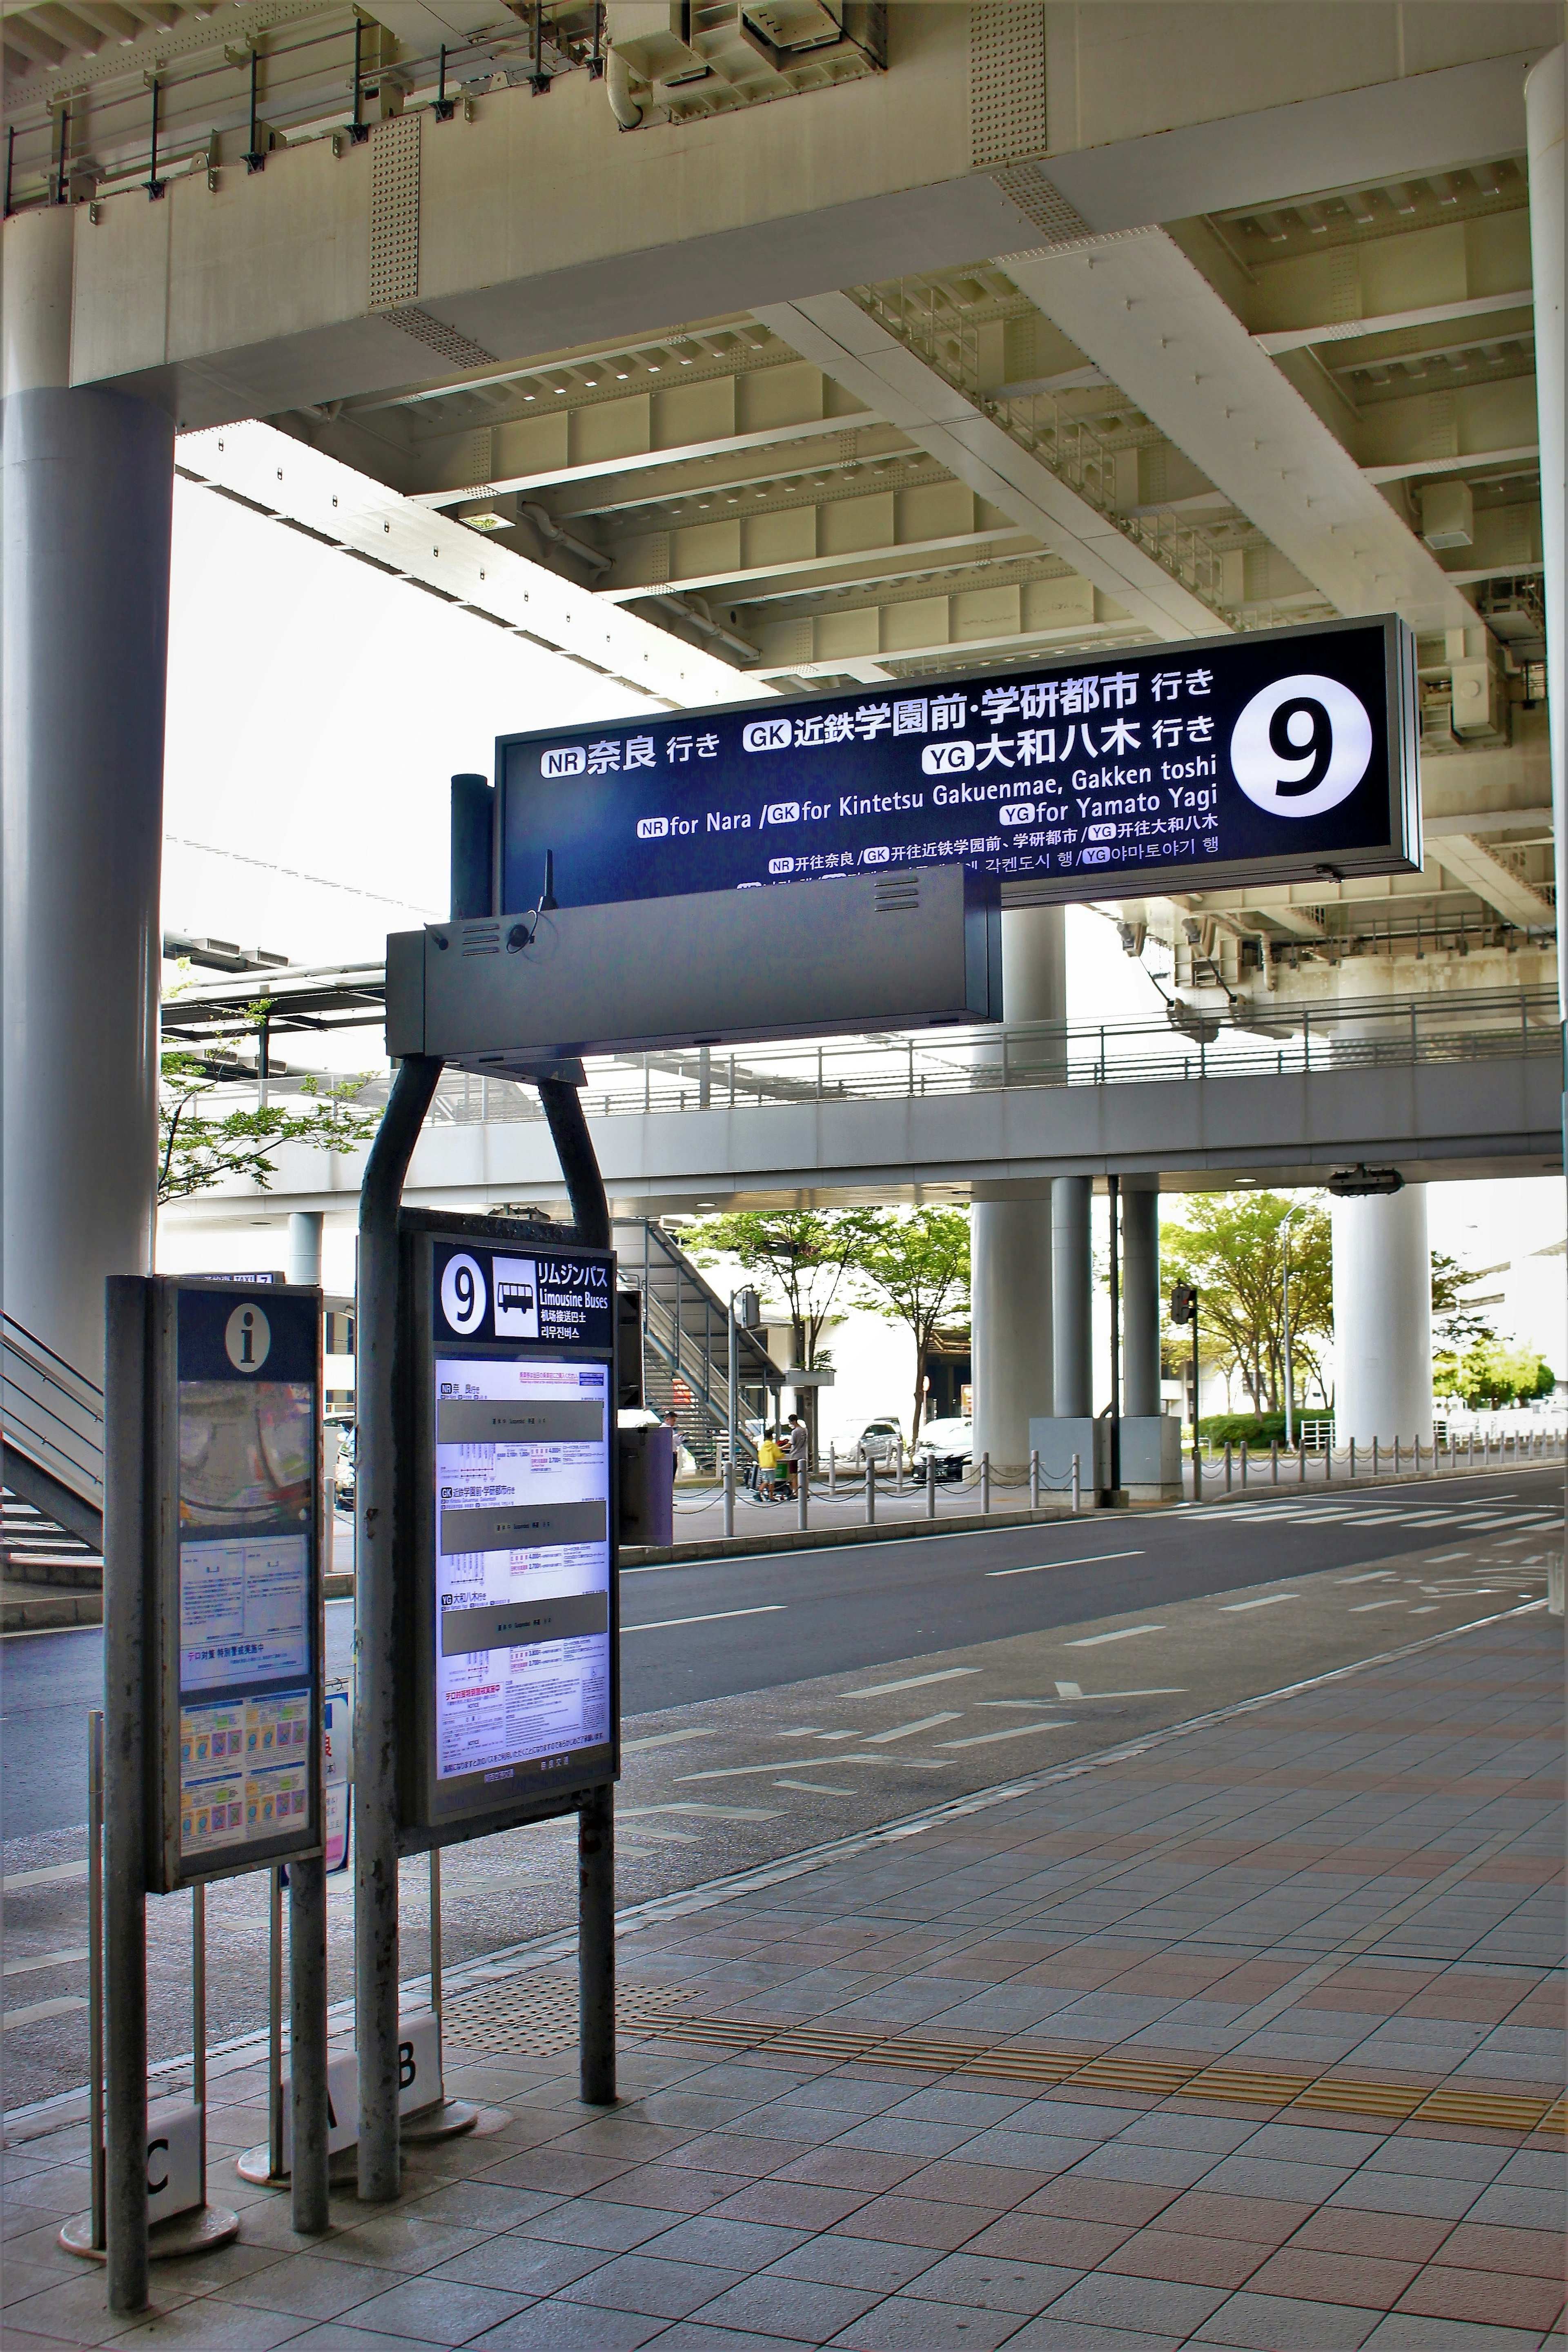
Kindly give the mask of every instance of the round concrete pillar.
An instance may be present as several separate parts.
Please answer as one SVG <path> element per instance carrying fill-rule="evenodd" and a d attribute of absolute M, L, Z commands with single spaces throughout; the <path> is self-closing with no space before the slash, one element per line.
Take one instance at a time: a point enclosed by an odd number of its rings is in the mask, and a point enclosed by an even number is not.
<path fill-rule="evenodd" d="M 1066 1176 L 1054 1180 L 1051 1190 L 1053 1334 L 1053 1384 L 1058 1417 L 1083 1419 L 1093 1413 L 1091 1208 L 1092 1180 L 1086 1176 Z"/>
<path fill-rule="evenodd" d="M 289 1284 L 318 1286 L 321 1283 L 321 1256 L 324 1217 L 321 1212 L 294 1212 L 289 1214 L 286 1271 Z"/>
<path fill-rule="evenodd" d="M 1161 1413 L 1160 1360 L 1161 1291 L 1159 1253 L 1159 1193 L 1152 1190 L 1131 1190 L 1122 1185 L 1122 1292 L 1121 1311 L 1123 1389 L 1122 1412 L 1128 1417 L 1152 1416 Z"/>
<path fill-rule="evenodd" d="M 94 1381 L 102 1381 L 104 1276 L 152 1267 L 156 1164 L 162 794 L 174 433 L 171 418 L 152 404 L 107 390 L 67 388 L 71 247 L 77 207 L 15 217 L 5 226 L 3 528 L 4 878 L 4 1280 L 6 1314 Z"/>
<path fill-rule="evenodd" d="M 1565 166 L 1565 120 L 1568 116 L 1568 47 L 1560 45 L 1540 59 L 1525 79 L 1525 94 L 1540 453 L 1548 681 L 1550 734 L 1556 869 L 1559 878 L 1568 867 L 1568 723 L 1563 709 L 1563 682 L 1568 673 L 1568 359 L 1565 355 L 1565 245 L 1568 241 L 1568 170 Z M 1559 953 L 1560 1000 L 1568 1013 L 1568 964 Z"/>
<path fill-rule="evenodd" d="M 1052 1413 L 1052 1324 L 1049 1207 L 1044 1192 L 1033 1199 L 987 1197 L 984 1186 L 974 1187 L 972 1213 L 972 1370 L 975 1459 L 987 1451 L 994 1475 L 1020 1478 L 1027 1475 L 1029 1420 Z M 1065 910 L 1059 907 L 1008 908 L 1002 919 L 1004 1013 L 1009 1023 L 1061 1019 L 1065 1012 Z"/>
<path fill-rule="evenodd" d="M 1432 1423 L 1431 1280 L 1426 1197 L 1424 1185 L 1409 1186 L 1392 1195 L 1331 1201 L 1333 1300 L 1335 1329 L 1335 1434 L 1341 1446 L 1353 1438 L 1359 1446 L 1430 1437 Z"/>
<path fill-rule="evenodd" d="M 972 1365 L 974 1459 L 989 1452 L 994 1475 L 1017 1478 L 1027 1475 L 1030 1419 L 1048 1417 L 1052 1411 L 1051 1254 L 1048 1204 L 1042 1199 L 975 1199 L 972 1213 Z"/>

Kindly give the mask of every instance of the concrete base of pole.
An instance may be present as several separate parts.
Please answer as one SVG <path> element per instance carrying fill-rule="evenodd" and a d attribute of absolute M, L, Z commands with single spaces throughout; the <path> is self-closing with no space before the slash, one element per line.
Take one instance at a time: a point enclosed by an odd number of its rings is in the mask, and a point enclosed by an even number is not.
<path fill-rule="evenodd" d="M 153 2262 L 187 2257 L 215 2252 L 237 2239 L 239 2230 L 239 2216 L 228 2208 L 207 2205 L 151 2225 L 148 2234 L 148 2259 Z M 84 2212 L 64 2222 L 57 2236 L 62 2250 L 94 2263 L 105 2263 L 107 2250 L 92 2245 L 92 2214 Z"/>
<path fill-rule="evenodd" d="M 458 2137 L 475 2129 L 480 2111 L 471 2104 L 458 2099 L 446 2098 L 427 2108 L 411 2113 L 401 2119 L 400 2138 L 404 2144 L 427 2144 Z"/>

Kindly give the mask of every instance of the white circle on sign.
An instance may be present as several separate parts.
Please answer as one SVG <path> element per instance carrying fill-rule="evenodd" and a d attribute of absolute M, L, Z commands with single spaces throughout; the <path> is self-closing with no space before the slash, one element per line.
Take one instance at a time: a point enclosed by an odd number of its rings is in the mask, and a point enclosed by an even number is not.
<path fill-rule="evenodd" d="M 473 1256 L 461 1253 L 449 1260 L 443 1273 L 440 1294 L 443 1315 L 450 1329 L 460 1335 L 471 1334 L 483 1321 L 487 1305 L 487 1287 L 484 1274 Z"/>
<path fill-rule="evenodd" d="M 1230 761 L 1239 788 L 1253 803 L 1269 814 L 1295 820 L 1319 814 L 1343 802 L 1364 777 L 1373 751 L 1373 730 L 1369 716 L 1359 698 L 1340 681 L 1316 674 L 1296 674 L 1278 680 L 1253 697 L 1241 710 L 1230 740 Z"/>
<path fill-rule="evenodd" d="M 228 1359 L 237 1370 L 247 1373 L 258 1371 L 265 1361 L 269 1351 L 271 1337 L 268 1320 L 259 1306 L 247 1303 L 236 1307 L 228 1318 L 225 1333 L 225 1347 Z"/>

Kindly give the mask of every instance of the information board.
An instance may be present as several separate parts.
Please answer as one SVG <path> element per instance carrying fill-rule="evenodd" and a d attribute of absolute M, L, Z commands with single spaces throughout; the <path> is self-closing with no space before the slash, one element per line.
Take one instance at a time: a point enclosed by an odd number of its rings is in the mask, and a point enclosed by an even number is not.
<path fill-rule="evenodd" d="M 153 1462 L 159 1553 L 153 1634 L 160 1734 L 155 1771 L 161 1793 L 153 1879 L 163 1890 L 317 1850 L 321 1842 L 321 1293 L 314 1289 L 219 1283 L 211 1278 L 156 1285 Z"/>
<path fill-rule="evenodd" d="M 1387 616 L 1172 644 L 957 678 L 920 681 L 498 739 L 498 911 L 523 911 L 538 902 L 550 854 L 555 898 L 564 907 L 755 887 L 921 864 L 958 862 L 997 877 L 1006 900 L 1106 898 L 1339 873 L 1411 871 L 1420 866 L 1415 642 L 1404 623 Z"/>
<path fill-rule="evenodd" d="M 417 1704 L 418 1737 L 405 1765 L 404 1826 L 431 1843 L 563 1810 L 579 1790 L 614 1778 L 619 1759 L 615 1551 L 616 1290 L 613 1255 L 510 1238 L 490 1220 L 413 1220 L 404 1259 L 415 1327 L 406 1357 L 413 1498 L 407 1546 L 414 1560 L 405 1648 Z"/>

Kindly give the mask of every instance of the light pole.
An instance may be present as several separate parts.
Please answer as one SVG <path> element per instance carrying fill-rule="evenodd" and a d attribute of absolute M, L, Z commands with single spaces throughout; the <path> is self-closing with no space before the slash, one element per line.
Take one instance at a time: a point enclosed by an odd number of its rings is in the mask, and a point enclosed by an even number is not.
<path fill-rule="evenodd" d="M 1289 1286 L 1290 1261 L 1289 1256 L 1289 1227 L 1291 1220 L 1299 1212 L 1299 1204 L 1293 1204 L 1285 1213 L 1280 1227 L 1283 1245 L 1282 1295 L 1285 1420 L 1285 1442 L 1288 1450 L 1293 1445 L 1293 1376 Z"/>

